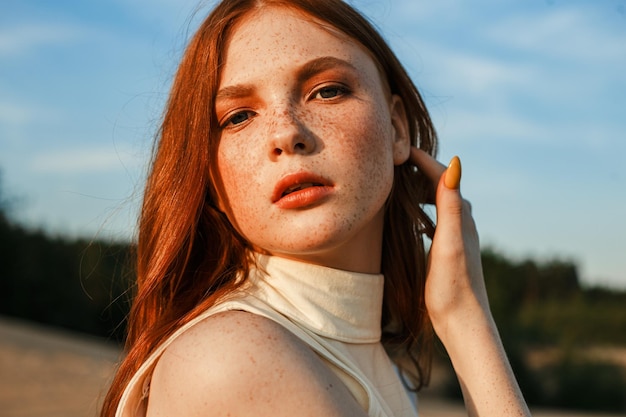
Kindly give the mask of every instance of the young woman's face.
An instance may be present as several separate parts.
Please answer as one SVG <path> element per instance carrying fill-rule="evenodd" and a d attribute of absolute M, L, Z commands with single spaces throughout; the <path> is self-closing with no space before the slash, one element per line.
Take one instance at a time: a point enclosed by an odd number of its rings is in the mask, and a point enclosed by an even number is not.
<path fill-rule="evenodd" d="M 401 164 L 408 158 L 409 142 L 402 102 L 396 97 L 390 95 L 373 60 L 362 46 L 330 28 L 324 28 L 306 15 L 284 8 L 267 8 L 246 18 L 237 25 L 228 43 L 214 110 L 222 130 L 217 157 L 219 177 L 217 183 L 220 205 L 236 228 L 258 249 L 277 255 L 340 268 L 374 272 L 379 271 L 384 205 L 392 187 L 394 164 Z"/>

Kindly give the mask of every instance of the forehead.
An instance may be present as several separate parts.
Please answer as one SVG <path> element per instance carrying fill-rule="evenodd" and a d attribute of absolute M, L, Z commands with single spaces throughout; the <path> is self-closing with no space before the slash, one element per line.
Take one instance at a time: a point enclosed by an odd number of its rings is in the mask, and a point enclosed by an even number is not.
<path fill-rule="evenodd" d="M 233 28 L 226 44 L 220 84 L 243 82 L 239 78 L 246 77 L 270 67 L 283 69 L 289 66 L 298 66 L 318 57 L 331 56 L 345 60 L 357 67 L 367 71 L 373 68 L 378 72 L 377 66 L 369 51 L 359 43 L 334 27 L 298 10 L 284 7 L 273 6 L 262 8 L 243 17 Z"/>

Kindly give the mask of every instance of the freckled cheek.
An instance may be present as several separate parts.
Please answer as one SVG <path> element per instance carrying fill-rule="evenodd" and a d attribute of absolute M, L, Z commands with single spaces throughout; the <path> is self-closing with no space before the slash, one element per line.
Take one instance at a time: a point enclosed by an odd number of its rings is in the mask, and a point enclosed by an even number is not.
<path fill-rule="evenodd" d="M 250 157 L 246 157 L 243 146 L 228 146 L 219 150 L 218 161 L 219 172 L 224 189 L 225 195 L 228 201 L 230 208 L 235 214 L 247 206 L 253 205 L 251 197 L 248 193 L 250 189 L 258 189 L 258 180 L 255 174 L 258 167 Z"/>
<path fill-rule="evenodd" d="M 265 219 L 266 215 L 257 194 L 251 190 L 258 190 L 259 185 L 255 178 L 252 165 L 243 162 L 245 158 L 241 158 L 239 162 L 227 162 L 221 161 L 219 167 L 225 194 L 224 209 L 232 225 L 249 241 L 256 244 L 257 237 L 266 233 L 267 225 L 258 219 Z"/>
<path fill-rule="evenodd" d="M 334 145 L 341 147 L 347 163 L 351 163 L 357 168 L 363 168 L 362 164 L 367 164 L 372 168 L 379 165 L 381 169 L 387 165 L 393 166 L 390 124 L 384 122 L 383 114 L 371 109 L 367 111 L 360 111 L 346 112 L 333 118 L 333 122 L 328 124 L 331 129 L 330 137 L 340 138 L 340 142 Z"/>
<path fill-rule="evenodd" d="M 234 156 L 235 153 L 233 147 L 224 147 L 220 146 L 218 150 L 218 169 L 220 177 L 225 189 L 229 189 L 231 184 L 236 176 L 238 171 L 235 169 L 235 165 L 233 161 L 235 161 Z"/>

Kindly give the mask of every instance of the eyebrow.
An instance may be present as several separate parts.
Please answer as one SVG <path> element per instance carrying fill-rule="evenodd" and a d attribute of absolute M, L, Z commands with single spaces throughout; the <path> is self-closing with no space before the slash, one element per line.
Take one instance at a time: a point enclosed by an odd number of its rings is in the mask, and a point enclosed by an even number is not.
<path fill-rule="evenodd" d="M 357 68 L 351 63 L 342 59 L 330 56 L 325 56 L 309 61 L 298 70 L 297 81 L 301 83 L 322 72 L 337 67 L 346 67 L 357 72 Z"/>
<path fill-rule="evenodd" d="M 254 92 L 255 88 L 250 85 L 234 85 L 220 88 L 216 96 L 216 101 L 221 100 L 241 98 L 251 96 Z"/>
<path fill-rule="evenodd" d="M 330 56 L 319 57 L 304 64 L 298 71 L 296 75 L 297 82 L 301 84 L 312 77 L 331 68 L 342 67 L 346 67 L 357 72 L 357 68 L 351 63 L 342 59 Z M 236 84 L 238 85 L 229 86 L 219 89 L 216 96 L 216 101 L 221 100 L 242 98 L 252 96 L 255 90 L 255 86 L 248 84 Z"/>

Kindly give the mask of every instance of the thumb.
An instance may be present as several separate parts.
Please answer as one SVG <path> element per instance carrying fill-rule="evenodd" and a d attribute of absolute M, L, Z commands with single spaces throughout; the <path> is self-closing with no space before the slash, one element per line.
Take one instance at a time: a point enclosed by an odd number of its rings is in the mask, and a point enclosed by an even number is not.
<path fill-rule="evenodd" d="M 436 200 L 438 223 L 442 220 L 440 216 L 455 215 L 461 215 L 463 201 L 460 192 L 460 184 L 462 172 L 461 163 L 458 156 L 454 156 L 451 160 L 447 168 L 444 172 L 440 179 L 436 195 Z"/>
<path fill-rule="evenodd" d="M 463 199 L 460 191 L 461 165 L 458 157 L 454 157 L 438 182 L 436 197 L 437 224 L 430 251 L 429 280 L 431 298 L 427 302 L 427 307 L 432 317 L 440 317 L 451 309 L 462 305 L 461 298 L 467 299 L 468 294 L 482 305 L 488 306 L 482 271 L 479 239 L 475 224 L 471 214 L 471 207 L 468 201 Z"/>
<path fill-rule="evenodd" d="M 445 172 L 444 180 L 444 184 L 447 188 L 452 190 L 459 189 L 462 171 L 460 160 L 458 156 L 454 156 L 451 160 L 447 169 Z"/>
<path fill-rule="evenodd" d="M 460 160 L 456 155 L 452 159 L 448 167 L 444 172 L 440 179 L 437 189 L 436 197 L 437 229 L 442 244 L 457 246 L 462 238 L 462 225 L 463 201 L 460 191 L 461 172 L 462 172 Z"/>

